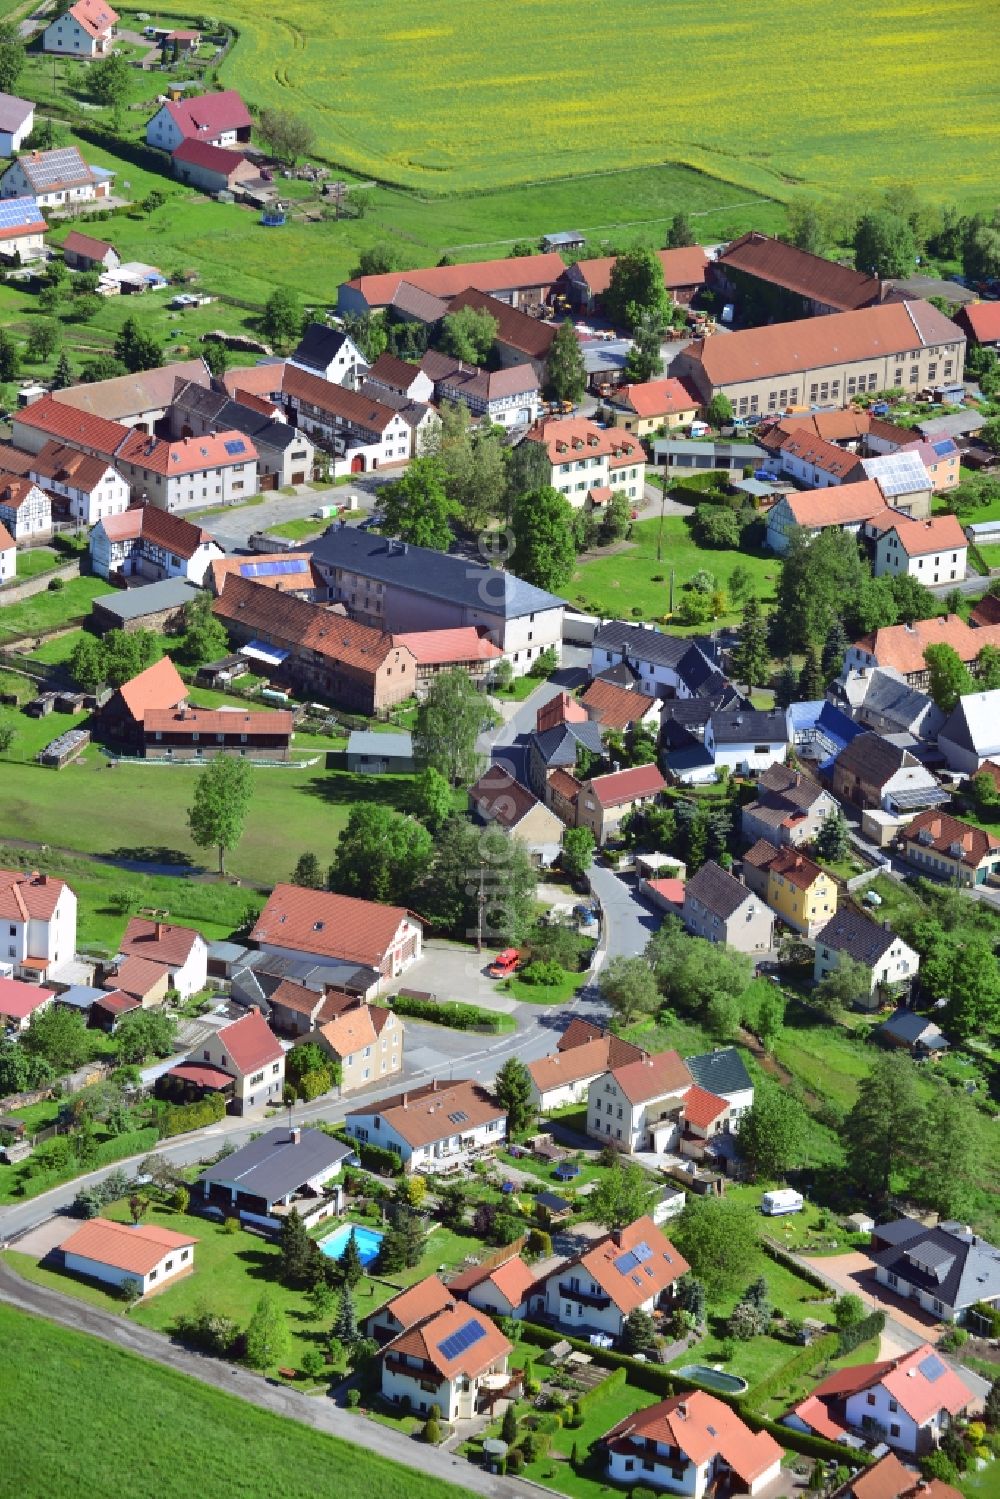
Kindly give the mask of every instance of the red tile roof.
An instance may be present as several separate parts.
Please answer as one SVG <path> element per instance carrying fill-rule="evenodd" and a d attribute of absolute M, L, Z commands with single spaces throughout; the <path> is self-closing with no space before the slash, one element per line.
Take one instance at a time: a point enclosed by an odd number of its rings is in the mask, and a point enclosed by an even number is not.
<path fill-rule="evenodd" d="M 582 1043 L 541 1058 L 526 1065 L 539 1094 L 589 1078 L 596 1078 L 613 1066 L 640 1060 L 644 1054 L 641 1049 L 604 1033 Z"/>
<path fill-rule="evenodd" d="M 808 529 L 817 529 L 829 526 L 844 526 L 868 520 L 885 508 L 885 499 L 876 481 L 867 479 L 818 489 L 786 494 L 783 499 L 797 524 Z"/>
<path fill-rule="evenodd" d="M 171 967 L 181 967 L 187 961 L 198 942 L 202 940 L 199 932 L 193 929 L 133 916 L 128 923 L 120 943 L 120 950 L 125 954 L 144 957 Z"/>
<path fill-rule="evenodd" d="M 857 455 L 835 444 L 801 430 L 796 430 L 784 437 L 781 443 L 781 452 L 797 459 L 801 462 L 836 478 L 845 478 L 860 464 Z"/>
<path fill-rule="evenodd" d="M 219 1030 L 216 1035 L 216 1039 L 232 1061 L 236 1069 L 244 1076 L 283 1058 L 283 1050 L 260 1011 L 252 1010 L 249 1014 Z"/>
<path fill-rule="evenodd" d="M 11 550 L 16 548 L 16 543 L 2 522 L 0 522 L 0 552 Z"/>
<path fill-rule="evenodd" d="M 930 810 L 919 813 L 900 835 L 904 841 L 917 843 L 923 847 L 931 847 L 940 853 L 959 858 L 962 863 L 973 869 L 977 868 L 986 857 L 1000 851 L 1000 838 L 979 828 L 939 811 Z"/>
<path fill-rule="evenodd" d="M 607 1040 L 609 1044 L 608 1067 L 613 1068 L 638 1059 L 647 1054 L 643 1050 L 597 1024 L 575 1017 L 561 1034 L 557 1043 L 557 1052 L 566 1052 L 596 1039 Z"/>
<path fill-rule="evenodd" d="M 556 467 L 577 462 L 581 457 L 608 456 L 614 466 L 634 462 L 645 462 L 645 453 L 638 438 L 612 428 L 601 428 L 583 416 L 540 420 L 531 427 L 526 435 L 528 440 L 539 442 L 545 446 L 551 464 Z"/>
<path fill-rule="evenodd" d="M 490 766 L 469 790 L 470 803 L 484 820 L 496 822 L 508 832 L 516 827 L 530 811 L 540 804 L 533 794 L 500 765 L 495 764 Z"/>
<path fill-rule="evenodd" d="M 611 681 L 595 679 L 583 694 L 580 701 L 589 711 L 589 716 L 606 728 L 622 730 L 639 721 L 655 707 L 655 700 L 639 692 L 622 687 Z"/>
<path fill-rule="evenodd" d="M 719 1457 L 747 1488 L 782 1461 L 784 1451 L 769 1433 L 762 1431 L 754 1433 L 728 1405 L 703 1391 L 692 1391 L 665 1400 L 625 1418 L 608 1432 L 604 1440 L 609 1447 L 629 1452 L 640 1451 L 647 1440 L 677 1449 L 696 1467 L 703 1468 Z"/>
<path fill-rule="evenodd" d="M 664 271 L 664 278 L 668 291 L 704 285 L 709 261 L 705 252 L 699 245 L 656 252 Z M 607 291 L 616 258 L 612 256 L 591 259 L 577 262 L 575 270 L 580 272 L 592 296 L 598 297 Z"/>
<path fill-rule="evenodd" d="M 177 162 L 198 167 L 230 179 L 235 172 L 246 164 L 246 157 L 240 152 L 211 144 L 208 140 L 192 137 L 187 137 L 179 143 L 172 153 L 172 159 Z"/>
<path fill-rule="evenodd" d="M 269 1004 L 309 1016 L 319 1011 L 325 1003 L 324 994 L 285 978 L 269 997 Z"/>
<path fill-rule="evenodd" d="M 293 731 L 294 717 L 290 710 L 256 710 L 229 709 L 211 710 L 193 707 L 174 709 L 153 709 L 147 711 L 143 722 L 148 735 L 173 732 L 230 735 L 235 733 L 265 735 L 290 739 Z"/>
<path fill-rule="evenodd" d="M 429 1275 L 385 1304 L 381 1310 L 390 1314 L 406 1329 L 424 1320 L 454 1304 L 455 1299 L 451 1292 L 436 1275 Z"/>
<path fill-rule="evenodd" d="M 557 769 L 547 774 L 548 785 L 562 798 L 570 802 L 575 802 L 582 789 L 582 784 L 570 773 L 561 769 Z"/>
<path fill-rule="evenodd" d="M 520 1255 L 515 1255 L 497 1265 L 472 1267 L 449 1280 L 449 1290 L 460 1293 L 467 1293 L 488 1280 L 513 1308 L 520 1306 L 536 1283 L 536 1277 Z"/>
<path fill-rule="evenodd" d="M 488 1370 L 512 1352 L 512 1345 L 487 1316 L 474 1307 L 452 1301 L 439 1312 L 406 1330 L 383 1349 L 382 1358 L 394 1353 L 407 1354 L 427 1361 L 439 1373 L 450 1380 L 460 1377 L 474 1378 Z M 448 1342 L 454 1335 L 471 1326 L 480 1329 L 474 1341 L 458 1338 L 458 1348 Z M 420 1379 L 419 1370 L 414 1369 L 413 1378 Z"/>
<path fill-rule="evenodd" d="M 587 722 L 588 716 L 585 708 L 566 692 L 559 692 L 540 707 L 536 713 L 536 732 L 542 733 L 551 728 L 566 722 Z"/>
<path fill-rule="evenodd" d="M 946 615 L 915 621 L 910 625 L 902 624 L 882 627 L 855 642 L 855 648 L 874 656 L 879 666 L 892 668 L 905 676 L 923 672 L 927 669 L 923 654 L 928 646 L 942 643 L 952 646 L 966 664 L 973 661 L 985 644 L 1000 646 L 1000 626 L 989 625 L 971 629 L 959 615 Z"/>
<path fill-rule="evenodd" d="M 37 872 L 13 871 L 0 869 L 0 919 L 23 921 L 30 919 L 42 921 L 50 920 L 63 891 L 68 888 L 63 880 Z"/>
<path fill-rule="evenodd" d="M 110 31 L 119 18 L 117 13 L 102 0 L 78 0 L 69 8 L 69 12 L 92 38 L 100 38 Z"/>
<path fill-rule="evenodd" d="M 134 429 L 117 450 L 116 456 L 119 462 L 129 463 L 168 477 L 256 462 L 258 454 L 252 440 L 243 433 L 231 430 L 171 441 L 165 441 Z"/>
<path fill-rule="evenodd" d="M 345 1011 L 319 1028 L 318 1035 L 322 1036 L 331 1053 L 340 1058 L 347 1058 L 374 1044 L 377 1034 L 371 1011 L 367 1005 L 361 1005 Z"/>
<path fill-rule="evenodd" d="M 743 862 L 757 868 L 768 868 L 773 860 L 779 853 L 779 848 L 763 838 L 759 838 L 743 856 Z"/>
<path fill-rule="evenodd" d="M 136 724 L 143 724 L 146 710 L 156 708 L 172 708 L 186 701 L 188 690 L 169 656 L 165 656 L 118 688 L 118 695 Z"/>
<path fill-rule="evenodd" d="M 695 411 L 701 405 L 701 397 L 685 382 L 675 377 L 647 382 L 622 385 L 613 398 L 613 405 L 631 408 L 640 418 L 653 418 Z"/>
<path fill-rule="evenodd" d="M 974 1395 L 950 1366 L 943 1363 L 944 1372 L 931 1380 L 921 1367 L 924 1360 L 934 1355 L 933 1347 L 926 1343 L 906 1354 L 891 1360 L 863 1365 L 839 1371 L 818 1384 L 812 1393 L 816 1399 L 844 1398 L 881 1384 L 918 1426 L 927 1422 L 942 1409 L 955 1416 L 973 1401 Z"/>
<path fill-rule="evenodd" d="M 193 98 L 170 102 L 165 106 L 184 136 L 207 139 L 231 131 L 251 129 L 251 117 L 239 93 L 233 89 L 206 93 Z"/>
<path fill-rule="evenodd" d="M 98 1217 L 86 1222 L 59 1245 L 63 1254 L 71 1254 L 97 1262 L 109 1267 L 145 1276 L 157 1266 L 168 1252 L 195 1246 L 200 1241 L 189 1234 L 172 1231 L 157 1224 L 124 1224 Z"/>
<path fill-rule="evenodd" d="M 648 764 L 595 777 L 588 782 L 588 786 L 602 807 L 609 808 L 642 797 L 653 796 L 666 789 L 666 783 L 656 764 Z"/>
<path fill-rule="evenodd" d="M 685 881 L 677 877 L 662 877 L 644 881 L 647 887 L 675 905 L 679 907 L 683 905 L 685 885 Z"/>
<path fill-rule="evenodd" d="M 209 1063 L 198 1063 L 190 1062 L 176 1065 L 168 1069 L 167 1076 L 202 1087 L 221 1091 L 233 1085 L 233 1077 L 224 1070 Z"/>
<path fill-rule="evenodd" d="M 170 974 L 169 964 L 135 955 L 128 955 L 116 965 L 111 977 L 106 980 L 105 987 L 111 991 L 143 1000 L 160 986 L 165 978 L 169 980 Z"/>
<path fill-rule="evenodd" d="M 706 1128 L 728 1109 L 729 1105 L 727 1100 L 711 1093 L 696 1084 L 684 1095 L 684 1115 L 687 1122 L 699 1128 Z"/>
<path fill-rule="evenodd" d="M 964 550 L 969 545 L 960 522 L 953 514 L 940 515 L 924 520 L 905 518 L 889 511 L 885 530 L 894 529 L 901 548 L 909 558 L 947 550 Z"/>
<path fill-rule="evenodd" d="M 406 909 L 356 898 L 279 883 L 273 890 L 250 935 L 259 944 L 353 961 L 378 969 L 391 948 L 401 924 L 412 917 Z"/>
<path fill-rule="evenodd" d="M 959 1491 L 937 1479 L 927 1483 L 918 1472 L 905 1466 L 894 1453 L 889 1453 L 872 1467 L 862 1471 L 851 1481 L 850 1492 L 854 1499 L 961 1499 Z"/>
<path fill-rule="evenodd" d="M 134 995 L 125 993 L 117 989 L 112 989 L 94 1002 L 93 1009 L 100 1010 L 115 1019 L 126 1013 L 141 1007 L 141 1000 Z"/>
<path fill-rule="evenodd" d="M 560 254 L 549 253 L 530 256 L 362 276 L 347 283 L 351 288 L 359 291 L 370 307 L 384 306 L 391 303 L 401 284 L 405 282 L 435 297 L 449 299 L 471 287 L 486 292 L 503 292 L 536 287 L 548 288 L 565 272 L 565 266 Z"/>
<path fill-rule="evenodd" d="M 0 977 L 0 1015 L 21 1021 L 54 998 L 54 991 L 21 981 Z"/>
<path fill-rule="evenodd" d="M 348 1120 L 357 1115 L 378 1113 L 384 1122 L 415 1150 L 456 1134 L 456 1121 L 449 1118 L 449 1114 L 465 1114 L 459 1122 L 461 1134 L 470 1131 L 496 1120 L 506 1119 L 506 1112 L 491 1093 L 478 1083 L 467 1079 L 442 1083 L 434 1082 L 373 1102 L 355 1106 L 348 1114 Z"/>
<path fill-rule="evenodd" d="M 382 432 L 400 415 L 395 409 L 368 395 L 348 389 L 287 363 L 284 368 L 280 387 L 284 394 L 313 406 L 327 414 L 340 417 L 344 423 L 373 432 Z"/>
<path fill-rule="evenodd" d="M 90 493 L 99 486 L 114 468 L 105 456 L 96 456 L 82 452 L 71 446 L 50 439 L 33 459 L 31 472 L 36 476 L 36 481 L 44 485 L 46 479 L 55 481 L 85 493 Z"/>
<path fill-rule="evenodd" d="M 0 471 L 0 503 L 11 509 L 18 510 L 30 498 L 38 493 L 38 487 L 33 481 L 26 477 L 9 475 Z"/>
<path fill-rule="evenodd" d="M 977 341 L 985 343 L 992 343 L 1000 340 L 1000 302 L 993 302 L 974 303 L 963 308 L 956 321 L 961 321 L 969 330 Z"/>
<path fill-rule="evenodd" d="M 116 515 L 105 517 L 100 523 L 108 539 L 114 541 L 134 539 L 141 536 L 167 549 L 175 556 L 184 560 L 192 558 L 200 547 L 214 542 L 211 533 L 178 515 L 152 505 L 133 507 Z"/>
<path fill-rule="evenodd" d="M 533 317 L 482 291 L 472 288 L 462 292 L 451 301 L 449 311 L 456 311 L 467 308 L 488 313 L 498 324 L 496 336 L 497 341 L 536 360 L 545 360 L 550 352 L 556 333 L 556 325 Z"/>
<path fill-rule="evenodd" d="M 304 552 L 283 552 L 271 554 L 237 555 L 213 559 L 210 565 L 210 574 L 213 590 L 216 595 L 221 594 L 227 577 L 231 575 L 242 576 L 241 570 L 249 565 L 278 562 L 290 562 L 303 563 L 305 572 L 277 572 L 267 575 L 267 586 L 282 592 L 298 592 L 318 586 L 319 579 L 312 564 L 311 554 Z"/>
<path fill-rule="evenodd" d="M 108 242 L 103 241 L 74 229 L 67 236 L 63 246 L 63 250 L 77 256 L 87 258 L 101 263 L 108 254 L 114 252 L 114 247 Z"/>
<path fill-rule="evenodd" d="M 238 575 L 230 575 L 225 580 L 222 593 L 213 603 L 213 613 L 221 620 L 265 636 L 273 643 L 302 648 L 337 662 L 365 677 L 373 677 L 388 659 L 405 660 L 410 653 L 393 642 L 393 638 L 373 627 L 361 624 L 331 610 Z"/>
<path fill-rule="evenodd" d="M 673 1049 L 651 1055 L 645 1054 L 639 1059 L 614 1067 L 611 1075 L 627 1099 L 634 1105 L 670 1094 L 680 1094 L 693 1085 L 691 1074 L 679 1054 Z"/>
<path fill-rule="evenodd" d="M 15 433 L 19 426 L 41 431 L 107 457 L 114 455 L 122 444 L 131 434 L 133 430 L 119 423 L 78 409 L 62 402 L 50 394 L 14 413 L 13 422 Z"/>
<path fill-rule="evenodd" d="M 724 270 L 731 268 L 841 311 L 855 310 L 879 301 L 880 283 L 878 279 L 773 238 L 757 231 L 750 231 L 728 244 L 718 256 L 716 263 Z"/>
<path fill-rule="evenodd" d="M 606 1236 L 576 1258 L 561 1266 L 554 1272 L 563 1280 L 570 1267 L 578 1264 L 601 1288 L 624 1316 L 656 1297 L 683 1276 L 690 1268 L 686 1260 L 647 1215 L 627 1226 Z M 643 1243 L 651 1253 L 639 1263 L 628 1252 Z"/>
<path fill-rule="evenodd" d="M 393 643 L 405 647 L 411 651 L 418 665 L 448 665 L 470 661 L 487 661 L 501 659 L 503 651 L 486 637 L 480 635 L 474 625 L 451 628 L 400 633 L 393 636 Z"/>
<path fill-rule="evenodd" d="M 767 866 L 770 874 L 780 875 L 790 883 L 803 890 L 808 890 L 825 872 L 821 867 L 795 848 L 786 848 L 780 850 Z"/>

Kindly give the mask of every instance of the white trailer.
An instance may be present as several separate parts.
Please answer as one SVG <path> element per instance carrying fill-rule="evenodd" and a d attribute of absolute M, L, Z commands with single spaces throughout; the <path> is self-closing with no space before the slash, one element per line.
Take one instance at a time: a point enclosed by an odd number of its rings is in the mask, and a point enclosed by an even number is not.
<path fill-rule="evenodd" d="M 775 1216 L 799 1212 L 804 1208 L 804 1199 L 802 1194 L 792 1189 L 784 1188 L 763 1193 L 761 1209 L 764 1214 L 770 1216 Z"/>

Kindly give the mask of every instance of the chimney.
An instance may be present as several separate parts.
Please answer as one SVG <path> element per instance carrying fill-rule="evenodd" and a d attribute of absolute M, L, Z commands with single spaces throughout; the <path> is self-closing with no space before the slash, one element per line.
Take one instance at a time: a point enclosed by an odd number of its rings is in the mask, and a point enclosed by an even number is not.
<path fill-rule="evenodd" d="M 162 939 L 163 935 L 163 923 L 158 920 L 155 923 L 155 939 L 158 943 Z"/>
<path fill-rule="evenodd" d="M 404 1109 L 408 1108 L 408 1093 L 404 1091 L 402 1095 L 402 1106 Z"/>
<path fill-rule="evenodd" d="M 301 1143 L 301 1128 L 297 1126 L 290 1129 L 290 1142 L 294 1145 Z"/>

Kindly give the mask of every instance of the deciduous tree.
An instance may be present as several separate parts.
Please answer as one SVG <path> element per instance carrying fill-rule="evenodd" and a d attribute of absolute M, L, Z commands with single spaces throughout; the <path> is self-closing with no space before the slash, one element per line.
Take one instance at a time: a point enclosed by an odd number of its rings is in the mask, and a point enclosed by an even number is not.
<path fill-rule="evenodd" d="M 419 821 L 382 803 L 360 802 L 354 804 L 337 845 L 335 860 L 329 872 L 329 888 L 338 893 L 399 905 L 409 904 L 418 885 L 429 869 L 433 851 L 431 835 Z"/>
<path fill-rule="evenodd" d="M 436 675 L 427 694 L 419 704 L 413 731 L 413 752 L 418 768 L 434 767 L 452 786 L 471 784 L 479 772 L 481 756 L 477 748 L 479 734 L 499 721 L 495 712 L 464 669 L 458 668 Z"/>
<path fill-rule="evenodd" d="M 801 1105 L 785 1090 L 775 1085 L 758 1083 L 755 1089 L 754 1102 L 740 1122 L 739 1149 L 753 1177 L 773 1180 L 783 1178 L 789 1170 L 801 1164 L 805 1147 L 806 1119 Z"/>
<path fill-rule="evenodd" d="M 928 693 L 943 712 L 950 713 L 960 697 L 972 692 L 974 684 L 971 674 L 953 647 L 944 643 L 929 645 L 924 652 L 924 659 L 929 674 Z"/>
<path fill-rule="evenodd" d="M 552 399 L 577 403 L 583 398 L 586 388 L 586 371 L 582 352 L 571 322 L 567 321 L 559 325 L 550 348 L 546 366 L 546 391 Z"/>
<path fill-rule="evenodd" d="M 916 247 L 912 228 L 906 219 L 889 211 L 877 211 L 864 214 L 858 223 L 854 238 L 855 261 L 858 269 L 882 278 L 903 277 L 912 273 L 916 257 Z"/>
<path fill-rule="evenodd" d="M 618 256 L 612 269 L 609 285 L 604 297 L 604 305 L 610 319 L 619 326 L 635 328 L 648 319 L 650 323 L 661 328 L 667 323 L 672 303 L 665 282 L 663 266 L 655 252 L 647 248 L 637 248 Z"/>
<path fill-rule="evenodd" d="M 924 1110 L 918 1090 L 914 1065 L 909 1058 L 898 1054 L 890 1054 L 876 1060 L 869 1074 L 859 1084 L 857 1100 L 846 1118 L 842 1132 L 849 1171 L 854 1181 L 866 1195 L 877 1201 L 885 1201 L 893 1187 L 905 1184 L 919 1155 L 924 1136 Z"/>
<path fill-rule="evenodd" d="M 444 775 L 432 765 L 428 765 L 417 777 L 414 787 L 414 810 L 416 815 L 433 834 L 441 828 L 453 810 L 452 792 L 448 781 Z"/>
<path fill-rule="evenodd" d="M 161 347 L 150 333 L 140 328 L 134 317 L 129 317 L 123 323 L 115 340 L 114 353 L 127 372 L 134 373 L 163 366 L 163 355 Z"/>
<path fill-rule="evenodd" d="M 420 456 L 412 461 L 403 477 L 383 491 L 380 502 L 384 517 L 382 530 L 412 545 L 447 551 L 454 540 L 451 522 L 459 513 L 459 505 L 447 496 L 444 466 L 436 458 Z"/>
<path fill-rule="evenodd" d="M 604 966 L 600 974 L 601 991 L 617 1020 L 626 1026 L 642 1015 L 650 1015 L 659 1008 L 661 1001 L 655 975 L 644 958 L 617 956 Z"/>
<path fill-rule="evenodd" d="M 517 575 L 543 589 L 558 590 L 568 581 L 575 564 L 575 552 L 572 535 L 572 508 L 566 498 L 553 488 L 547 486 L 518 497 L 514 503 L 511 527 L 514 539 L 514 550 L 510 565 Z"/>
<path fill-rule="evenodd" d="M 713 1300 L 732 1293 L 745 1282 L 757 1263 L 758 1235 L 756 1218 L 749 1203 L 732 1198 L 690 1196 L 671 1236 L 695 1274 L 704 1284 L 709 1298 Z"/>
<path fill-rule="evenodd" d="M 269 294 L 261 319 L 261 329 L 267 339 L 280 348 L 288 348 L 297 341 L 302 331 L 303 313 L 297 294 L 286 285 L 279 285 Z"/>
<path fill-rule="evenodd" d="M 580 879 L 585 875 L 591 864 L 596 844 L 594 833 L 587 827 L 566 828 L 562 835 L 560 859 L 561 866 L 570 879 Z"/>
<path fill-rule="evenodd" d="M 625 1227 L 648 1212 L 652 1182 L 647 1172 L 635 1163 L 617 1162 L 603 1174 L 588 1201 L 590 1215 L 609 1230 Z"/>
<path fill-rule="evenodd" d="M 250 1367 L 261 1370 L 281 1364 L 286 1356 L 289 1345 L 289 1338 L 284 1313 L 275 1301 L 271 1291 L 265 1290 L 259 1298 L 245 1335 L 245 1358 Z"/>
<path fill-rule="evenodd" d="M 219 754 L 199 774 L 193 802 L 188 814 L 189 827 L 195 844 L 201 848 L 215 847 L 218 852 L 219 875 L 225 875 L 225 855 L 239 843 L 252 799 L 253 771 L 249 761 Z"/>
<path fill-rule="evenodd" d="M 521 941 L 531 924 L 537 881 L 536 871 L 526 850 L 495 824 L 482 830 L 455 816 L 446 823 L 437 841 L 434 862 L 420 897 L 420 909 L 445 930 L 466 940 L 476 938 L 482 928 L 483 941 L 504 945 Z M 484 899 L 480 908 L 480 889 Z"/>
<path fill-rule="evenodd" d="M 313 147 L 315 133 L 311 125 L 301 117 L 280 109 L 266 108 L 260 111 L 256 125 L 257 134 L 274 156 L 290 165 L 294 165 L 301 157 L 309 154 Z"/>
<path fill-rule="evenodd" d="M 499 321 L 486 310 L 467 306 L 445 316 L 442 322 L 440 344 L 443 351 L 464 362 L 479 366 L 485 364 L 492 350 L 499 328 Z"/>

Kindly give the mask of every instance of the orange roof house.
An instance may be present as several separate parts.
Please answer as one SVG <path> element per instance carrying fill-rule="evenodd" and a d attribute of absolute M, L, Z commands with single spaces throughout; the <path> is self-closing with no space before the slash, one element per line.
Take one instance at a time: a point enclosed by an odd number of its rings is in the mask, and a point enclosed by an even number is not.
<path fill-rule="evenodd" d="M 135 742 L 140 741 L 146 712 L 152 709 L 174 709 L 186 703 L 189 691 L 169 656 L 165 656 L 118 688 L 99 714 L 100 727 L 112 738 Z"/>
<path fill-rule="evenodd" d="M 72 1272 L 119 1286 L 131 1281 L 137 1283 L 142 1294 L 155 1289 L 192 1269 L 197 1238 L 150 1223 L 124 1224 L 97 1216 L 76 1229 L 59 1247 L 65 1268 Z"/>
<path fill-rule="evenodd" d="M 784 1450 L 767 1431 L 754 1432 L 726 1403 L 702 1391 L 693 1391 L 667 1399 L 623 1419 L 603 1437 L 610 1478 L 624 1484 L 639 1473 L 658 1489 L 665 1484 L 673 1491 L 683 1482 L 685 1493 L 706 1492 L 713 1472 L 731 1472 L 739 1492 L 755 1494 L 779 1477 Z"/>
<path fill-rule="evenodd" d="M 266 951 L 357 963 L 385 975 L 400 973 L 420 954 L 422 926 L 418 918 L 403 908 L 287 884 L 276 885 L 250 934 L 251 940 Z"/>

